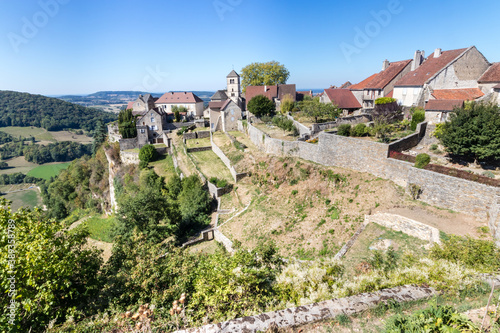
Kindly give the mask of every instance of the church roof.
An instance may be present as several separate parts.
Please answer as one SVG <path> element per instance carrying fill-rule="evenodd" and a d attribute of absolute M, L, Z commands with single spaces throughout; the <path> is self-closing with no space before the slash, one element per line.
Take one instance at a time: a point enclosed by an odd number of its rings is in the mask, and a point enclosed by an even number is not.
<path fill-rule="evenodd" d="M 223 90 L 218 90 L 211 98 L 212 101 L 219 100 L 224 100 L 228 99 L 228 97 L 225 91 Z"/>
<path fill-rule="evenodd" d="M 239 77 L 239 76 L 233 69 L 228 75 L 227 77 L 229 78 L 230 77 Z"/>

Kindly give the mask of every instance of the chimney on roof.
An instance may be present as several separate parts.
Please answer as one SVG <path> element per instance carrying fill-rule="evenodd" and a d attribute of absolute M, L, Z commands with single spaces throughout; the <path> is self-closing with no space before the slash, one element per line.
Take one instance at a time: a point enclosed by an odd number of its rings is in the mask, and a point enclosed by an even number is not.
<path fill-rule="evenodd" d="M 390 63 L 387 59 L 385 61 L 384 59 L 382 70 L 385 70 L 389 67 Z"/>
<path fill-rule="evenodd" d="M 265 85 L 264 88 L 264 92 L 267 92 L 267 85 Z"/>
<path fill-rule="evenodd" d="M 436 58 L 440 57 L 442 53 L 442 49 L 440 48 L 436 48 L 436 50 L 434 52 L 434 58 Z"/>
<path fill-rule="evenodd" d="M 416 52 L 415 50 L 414 58 L 411 67 L 411 71 L 413 71 L 417 69 L 422 64 L 424 57 L 424 51 L 417 50 Z"/>

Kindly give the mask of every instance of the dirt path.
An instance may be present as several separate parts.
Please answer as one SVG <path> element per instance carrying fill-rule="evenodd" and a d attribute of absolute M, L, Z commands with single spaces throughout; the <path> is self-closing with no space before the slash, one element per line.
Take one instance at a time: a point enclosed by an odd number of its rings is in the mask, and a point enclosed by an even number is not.
<path fill-rule="evenodd" d="M 448 234 L 452 234 L 465 236 L 469 235 L 475 238 L 491 238 L 491 236 L 480 232 L 479 228 L 488 225 L 486 221 L 481 222 L 472 216 L 466 214 L 453 212 L 429 206 L 424 207 L 418 206 L 407 206 L 403 207 L 397 207 L 381 210 L 380 212 L 400 215 L 434 227 Z"/>

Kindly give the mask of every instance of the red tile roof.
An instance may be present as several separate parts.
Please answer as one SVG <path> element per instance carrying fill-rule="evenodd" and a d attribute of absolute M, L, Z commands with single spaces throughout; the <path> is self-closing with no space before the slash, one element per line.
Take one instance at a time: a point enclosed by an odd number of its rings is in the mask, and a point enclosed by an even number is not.
<path fill-rule="evenodd" d="M 365 89 L 383 89 L 398 75 L 410 64 L 412 60 L 408 60 L 400 61 L 390 63 L 388 67 L 384 70 L 379 73 L 366 85 Z"/>
<path fill-rule="evenodd" d="M 349 88 L 347 89 L 354 90 L 363 90 L 366 86 L 368 84 L 379 74 L 377 73 L 374 74 L 362 81 L 356 84 L 349 86 Z"/>
<path fill-rule="evenodd" d="M 433 97 L 438 100 L 465 100 L 469 101 L 474 100 L 485 95 L 480 89 L 476 88 L 471 88 L 469 89 L 452 89 L 434 90 L 432 94 Z"/>
<path fill-rule="evenodd" d="M 247 103 L 254 97 L 258 95 L 263 95 L 267 97 L 271 100 L 275 98 L 282 100 L 284 96 L 289 95 L 295 100 L 296 98 L 296 88 L 295 84 L 280 84 L 282 85 L 266 86 L 247 86 L 246 91 L 246 97 Z"/>
<path fill-rule="evenodd" d="M 462 49 L 443 51 L 440 57 L 434 58 L 434 53 L 429 56 L 416 70 L 412 71 L 407 74 L 400 80 L 396 84 L 396 86 L 422 86 L 437 73 L 457 58 L 468 49 L 464 48 Z"/>
<path fill-rule="evenodd" d="M 480 83 L 493 83 L 500 82 L 500 62 L 496 62 L 498 63 L 493 63 L 485 72 L 478 81 Z"/>
<path fill-rule="evenodd" d="M 200 98 L 191 92 L 169 92 L 167 93 L 166 93 L 158 99 L 155 103 L 158 104 L 185 104 L 203 102 Z"/>
<path fill-rule="evenodd" d="M 306 96 L 304 95 L 309 95 L 307 96 L 313 97 L 313 95 L 312 91 L 297 91 L 297 94 L 300 94 Z"/>
<path fill-rule="evenodd" d="M 426 103 L 425 110 L 428 111 L 452 111 L 457 107 L 462 107 L 465 101 L 461 100 L 430 100 Z"/>
<path fill-rule="evenodd" d="M 325 93 L 333 104 L 337 105 L 340 109 L 358 109 L 362 107 L 356 98 L 353 94 L 349 89 L 325 89 Z"/>
<path fill-rule="evenodd" d="M 134 101 L 130 101 L 132 102 L 128 102 L 127 107 L 127 109 L 133 109 L 133 107 Z"/>
<path fill-rule="evenodd" d="M 247 103 L 254 97 L 258 95 L 263 95 L 267 97 L 271 100 L 278 97 L 277 86 L 247 86 L 246 91 L 246 99 Z"/>

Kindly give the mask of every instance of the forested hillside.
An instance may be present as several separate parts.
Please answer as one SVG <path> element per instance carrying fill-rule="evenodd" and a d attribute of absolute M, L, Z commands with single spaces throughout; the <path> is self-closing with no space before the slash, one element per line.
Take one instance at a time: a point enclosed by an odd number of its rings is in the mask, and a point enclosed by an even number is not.
<path fill-rule="evenodd" d="M 0 127 L 5 126 L 30 126 L 41 127 L 51 131 L 63 130 L 68 128 L 75 129 L 83 129 L 87 131 L 91 131 L 95 128 L 96 122 L 100 119 L 105 123 L 112 121 L 116 119 L 116 115 L 98 110 L 89 108 L 63 101 L 59 99 L 25 93 L 10 91 L 0 91 Z"/>

